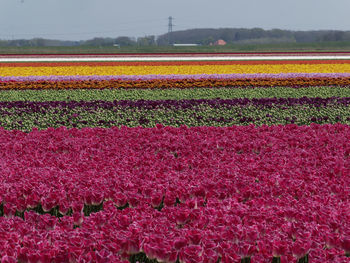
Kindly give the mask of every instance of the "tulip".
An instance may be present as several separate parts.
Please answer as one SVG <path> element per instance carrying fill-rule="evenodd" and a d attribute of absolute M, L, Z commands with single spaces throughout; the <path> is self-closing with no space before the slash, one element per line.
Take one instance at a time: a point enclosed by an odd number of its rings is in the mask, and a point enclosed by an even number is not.
<path fill-rule="evenodd" d="M 350 256 L 350 238 L 342 240 L 341 245 L 342 249 L 344 250 L 346 255 L 349 256 Z"/>
<path fill-rule="evenodd" d="M 114 202 L 115 202 L 117 207 L 123 207 L 127 204 L 127 200 L 124 194 L 120 193 L 116 193 L 114 197 L 113 196 Z"/>
<path fill-rule="evenodd" d="M 203 251 L 202 247 L 194 245 L 190 245 L 181 249 L 179 256 L 180 262 L 187 263 L 203 262 Z"/>
<path fill-rule="evenodd" d="M 101 204 L 103 202 L 104 198 L 103 194 L 101 193 L 94 192 L 92 193 L 92 197 L 91 201 L 92 205 L 96 205 L 94 206 Z"/>
<path fill-rule="evenodd" d="M 156 208 L 160 206 L 163 199 L 163 195 L 160 193 L 153 193 L 151 196 L 151 204 L 153 208 Z"/>
<path fill-rule="evenodd" d="M 175 249 L 179 251 L 180 249 L 181 251 L 181 248 L 185 247 L 188 243 L 187 239 L 182 237 L 179 237 L 174 240 L 174 245 Z"/>
<path fill-rule="evenodd" d="M 73 219 L 74 225 L 79 226 L 81 226 L 84 220 L 84 215 L 81 211 L 80 213 L 78 212 L 74 212 L 73 215 Z"/>
<path fill-rule="evenodd" d="M 106 263 L 111 262 L 112 253 L 104 249 L 100 250 L 102 251 L 96 251 L 96 262 L 102 263 Z"/>
<path fill-rule="evenodd" d="M 296 241 L 292 246 L 291 251 L 292 249 L 292 253 L 295 258 L 300 259 L 304 257 L 309 251 L 310 244 L 308 242 Z"/>
<path fill-rule="evenodd" d="M 66 201 L 62 201 L 59 205 L 59 213 L 63 214 L 61 215 L 66 215 L 68 213 L 69 209 L 69 205 L 67 201 L 65 202 Z"/>
<path fill-rule="evenodd" d="M 5 203 L 3 206 L 4 215 L 7 217 L 9 217 L 9 218 L 14 216 L 16 212 L 16 208 L 15 206 L 8 203 Z"/>
<path fill-rule="evenodd" d="M 73 201 L 72 206 L 73 213 L 81 213 L 83 212 L 84 204 L 80 202 L 74 202 Z"/>
<path fill-rule="evenodd" d="M 43 212 L 48 212 L 56 206 L 56 200 L 52 199 L 51 200 L 48 198 L 43 198 L 41 201 L 43 210 L 45 211 Z"/>
<path fill-rule="evenodd" d="M 276 257 L 280 257 L 287 254 L 288 250 L 288 246 L 287 242 L 283 241 L 274 241 L 272 245 L 273 249 L 273 256 Z"/>
<path fill-rule="evenodd" d="M 176 213 L 178 214 L 175 214 L 176 219 L 176 223 L 179 225 L 183 225 L 186 224 L 189 219 L 190 213 L 190 212 L 185 210 L 185 211 L 183 210 L 178 212 Z"/>
<path fill-rule="evenodd" d="M 12 256 L 4 255 L 3 257 L 2 255 L 1 262 L 4 263 L 15 263 L 17 262 L 16 258 Z"/>

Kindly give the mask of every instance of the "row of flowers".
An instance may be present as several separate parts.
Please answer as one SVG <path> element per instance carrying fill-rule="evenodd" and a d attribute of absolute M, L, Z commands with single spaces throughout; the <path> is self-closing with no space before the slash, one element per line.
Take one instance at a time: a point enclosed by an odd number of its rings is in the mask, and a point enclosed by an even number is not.
<path fill-rule="evenodd" d="M 287 61 L 281 60 L 230 60 L 232 61 L 226 60 L 222 61 L 218 60 L 214 61 L 206 60 L 208 61 L 118 61 L 108 61 L 110 62 L 102 61 L 99 62 L 95 61 L 57 62 L 17 62 L 13 63 L 9 62 L 4 63 L 0 63 L 0 67 L 42 67 L 83 66 L 149 66 L 156 66 L 189 65 L 265 65 L 276 64 L 274 65 L 283 64 L 349 64 L 350 60 L 343 59 L 335 60 L 328 59 L 326 60 L 318 60 L 291 60 Z"/>
<path fill-rule="evenodd" d="M 2 234 L 7 243 L 1 243 L 1 249 L 7 257 L 20 258 L 23 254 L 50 257 L 76 257 L 72 262 L 80 257 L 92 257 L 98 253 L 108 256 L 118 255 L 125 258 L 143 251 L 150 259 L 155 258 L 160 261 L 173 262 L 179 257 L 180 262 L 217 262 L 218 257 L 223 262 L 235 262 L 241 258 L 251 257 L 252 262 L 271 262 L 272 257 L 279 257 L 286 262 L 294 262 L 308 254 L 313 262 L 347 262 L 344 254 L 350 252 L 350 187 L 350 157 L 350 127 L 346 125 L 313 125 L 307 126 L 288 125 L 256 127 L 252 126 L 177 128 L 158 126 L 154 128 L 69 129 L 63 128 L 29 132 L 0 130 L 1 180 L 0 190 L 5 219 L 0 219 Z M 37 215 L 33 210 L 44 213 L 58 209 L 57 216 L 65 216 L 58 220 L 48 215 Z M 94 206 L 104 210 L 96 213 L 86 213 L 86 206 Z M 22 261 L 37 262 L 37 259 L 23 258 Z M 13 216 L 23 214 L 24 221 Z M 43 211 L 37 210 L 39 204 Z"/>
<path fill-rule="evenodd" d="M 33 212 L 26 212 L 23 220 L 19 217 L 7 218 L 0 218 L 0 235 L 5 242 L 0 243 L 2 254 L 2 262 L 40 262 L 44 263 L 57 262 L 109 262 L 114 263 L 125 262 L 135 262 L 139 258 L 143 258 L 143 262 L 196 263 L 200 262 L 207 263 L 235 263 L 244 262 L 259 263 L 286 262 L 347 263 L 349 259 L 344 252 L 348 253 L 350 241 L 340 234 L 334 234 L 335 229 L 310 222 L 297 221 L 289 220 L 290 214 L 299 214 L 291 209 L 287 213 L 280 209 L 273 211 L 276 207 L 263 207 L 255 217 L 249 218 L 250 213 L 256 213 L 255 209 L 251 209 L 246 205 L 237 203 L 233 200 L 208 202 L 205 207 L 200 205 L 196 206 L 190 203 L 183 204 L 179 207 L 166 207 L 161 212 L 146 206 L 142 206 L 120 210 L 116 208 L 112 202 L 108 201 L 104 203 L 104 210 L 80 219 L 76 215 L 59 218 L 48 215 L 39 215 Z M 266 228 L 265 221 L 282 231 Z M 276 217 L 277 212 L 281 217 L 285 212 L 285 218 Z"/>
<path fill-rule="evenodd" d="M 115 88 L 130 89 L 178 88 L 182 89 L 189 88 L 226 88 L 224 87 L 243 88 L 270 87 L 277 87 L 279 86 L 297 88 L 315 86 L 329 86 L 350 87 L 350 77 L 320 78 L 314 78 L 310 77 L 306 78 L 263 78 L 224 79 L 211 78 L 195 79 L 188 78 L 182 79 L 162 79 L 140 80 L 121 80 L 117 79 L 107 80 L 94 80 L 60 81 L 10 81 L 0 82 L 0 89 L 83 89 L 117 89 Z"/>
<path fill-rule="evenodd" d="M 202 99 L 214 99 L 219 98 L 223 99 L 244 98 L 255 99 L 268 98 L 299 98 L 308 97 L 313 98 L 346 97 L 350 97 L 350 88 L 342 87 L 333 87 L 323 86 L 321 87 L 309 87 L 293 89 L 282 87 L 259 88 L 255 89 L 238 88 L 236 89 L 230 88 L 212 89 L 208 88 L 170 89 L 80 89 L 62 89 L 57 89 L 37 90 L 33 89 L 17 90 L 11 90 L 1 91 L 1 101 L 25 101 L 29 102 L 42 101 L 94 101 L 135 100 L 169 100 Z"/>
<path fill-rule="evenodd" d="M 330 105 L 336 105 L 338 104 L 346 106 L 350 104 L 350 97 L 336 97 L 324 98 L 316 97 L 314 98 L 306 97 L 300 98 L 256 98 L 250 99 L 246 98 L 224 99 L 200 99 L 178 100 L 136 100 L 92 101 L 45 101 L 41 102 L 21 101 L 4 101 L 0 102 L 0 108 L 15 108 L 17 112 L 26 111 L 27 108 L 35 110 L 35 107 L 43 108 L 58 107 L 63 108 L 90 107 L 91 109 L 108 108 L 120 106 L 127 107 L 157 109 L 155 108 L 167 107 L 169 108 L 174 107 L 178 109 L 184 109 L 196 106 L 204 105 L 206 104 L 215 108 L 235 106 L 247 106 L 252 105 L 262 107 L 305 105 L 311 105 L 315 107 L 320 107 Z"/>
<path fill-rule="evenodd" d="M 343 123 L 350 124 L 349 98 L 308 98 L 292 99 L 244 99 L 222 100 L 218 99 L 206 100 L 171 100 L 149 101 L 140 100 L 132 101 L 62 101 L 40 102 L 14 101 L 0 103 L 0 124 L 3 128 L 30 131 L 35 127 L 41 129 L 64 126 L 80 128 L 85 127 L 103 127 L 124 126 L 135 127 L 139 126 L 148 127 L 155 127 L 157 123 L 169 126 L 179 126 L 183 125 L 194 126 L 221 126 L 244 125 L 250 124 L 261 125 L 265 124 L 270 125 L 294 123 L 300 125 L 307 125 L 311 123 Z"/>
<path fill-rule="evenodd" d="M 7 82 L 25 82 L 34 81 L 32 82 L 43 81 L 53 82 L 60 81 L 94 81 L 111 80 L 134 81 L 141 80 L 145 81 L 160 80 L 184 80 L 189 79 L 198 80 L 213 79 L 217 80 L 244 79 L 255 79 L 260 78 L 265 79 L 269 79 L 312 78 L 318 79 L 321 78 L 332 78 L 330 79 L 339 78 L 350 78 L 350 73 L 286 73 L 274 74 L 258 73 L 256 74 L 202 74 L 188 75 L 190 74 L 182 75 L 177 74 L 157 75 L 89 75 L 71 75 L 61 76 L 57 75 L 47 76 L 43 75 L 39 76 L 0 76 L 0 83 Z"/>
<path fill-rule="evenodd" d="M 237 65 L 212 65 L 208 64 L 200 65 L 180 65 L 158 66 L 128 66 L 124 65 L 116 66 L 69 66 L 27 67 L 0 67 L 0 76 L 42 76 L 63 75 L 67 76 L 78 75 L 145 75 L 167 75 L 172 74 L 181 75 L 214 74 L 249 74 L 266 73 L 270 74 L 291 73 L 350 73 L 350 64 L 285 64 L 268 64 L 246 65 L 239 64 Z"/>

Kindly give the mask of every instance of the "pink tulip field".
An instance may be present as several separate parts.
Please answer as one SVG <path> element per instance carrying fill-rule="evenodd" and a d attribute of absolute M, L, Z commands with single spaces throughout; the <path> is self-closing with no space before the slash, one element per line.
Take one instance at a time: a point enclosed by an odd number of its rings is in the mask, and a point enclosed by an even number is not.
<path fill-rule="evenodd" d="M 291 89 L 298 93 L 301 88 L 283 87 L 271 101 L 263 97 L 253 98 L 251 105 L 247 98 L 236 108 L 234 103 L 214 95 L 225 88 L 206 89 L 214 92 L 213 99 L 207 99 L 193 105 L 202 99 L 167 98 L 158 99 L 119 100 L 120 105 L 109 104 L 107 99 L 97 99 L 102 94 L 86 89 L 77 95 L 93 97 L 77 100 L 61 97 L 61 93 L 53 93 L 56 99 L 44 100 L 54 82 L 45 82 L 45 90 L 1 91 L 0 124 L 0 256 L 1 262 L 40 263 L 76 262 L 121 263 L 130 262 L 206 263 L 350 263 L 350 127 L 347 119 L 349 112 L 347 99 L 348 85 L 318 88 L 330 92 L 338 92 L 337 96 L 330 95 L 331 103 L 310 94 L 310 98 L 302 97 L 300 105 L 288 98 L 277 103 L 277 95 Z M 241 125 L 227 125 L 222 116 L 222 112 L 228 116 L 240 113 Z M 287 123 L 273 119 L 286 113 L 287 109 L 294 114 Z M 21 90 L 26 84 L 14 77 L 5 85 L 22 85 Z M 246 94 L 274 87 L 247 87 Z M 165 91 L 150 91 L 157 96 L 168 96 Z M 125 89 L 120 94 L 127 97 L 135 91 Z M 62 91 L 64 95 L 75 92 L 76 88 Z M 180 95 L 188 91 L 184 88 L 174 90 Z M 95 79 L 94 86 L 107 78 Z M 255 116 L 265 117 L 257 124 Z M 34 87 L 37 83 L 33 76 L 31 82 Z M 32 96 L 23 102 L 20 97 Z M 85 121 L 84 113 L 92 118 Z M 233 92 L 244 92 L 235 87 Z M 13 96 L 20 99 L 4 99 Z M 52 76 L 59 80 L 63 76 Z"/>

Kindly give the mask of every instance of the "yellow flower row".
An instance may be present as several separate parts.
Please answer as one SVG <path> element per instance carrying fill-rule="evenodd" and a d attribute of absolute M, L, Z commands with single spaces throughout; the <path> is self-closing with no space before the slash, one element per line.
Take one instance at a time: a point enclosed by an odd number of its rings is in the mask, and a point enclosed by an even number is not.
<path fill-rule="evenodd" d="M 281 64 L 273 65 L 268 65 L 190 65 L 144 66 L 65 66 L 61 67 L 57 66 L 51 67 L 0 67 L 0 76 L 38 76 L 61 75 L 147 75 L 190 74 L 229 74 L 236 73 L 240 74 L 259 73 L 314 73 L 350 73 L 350 64 Z"/>

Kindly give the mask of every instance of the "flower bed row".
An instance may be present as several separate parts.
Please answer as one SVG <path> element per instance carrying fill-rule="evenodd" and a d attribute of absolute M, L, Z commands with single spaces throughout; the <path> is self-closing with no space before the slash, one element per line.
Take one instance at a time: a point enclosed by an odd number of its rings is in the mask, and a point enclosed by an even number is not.
<path fill-rule="evenodd" d="M 110 80 L 96 80 L 74 81 L 24 81 L 14 82 L 12 81 L 0 82 L 0 89 L 81 89 L 148 89 L 153 89 L 160 88 L 164 89 L 175 88 L 181 89 L 190 88 L 220 88 L 224 87 L 243 88 L 272 87 L 276 87 L 280 86 L 296 88 L 314 86 L 331 86 L 350 87 L 350 77 L 320 78 L 310 78 L 257 78 L 235 79 L 216 79 L 218 78 L 194 79 L 189 78 L 183 79 L 163 79 L 141 80 L 120 80 L 116 79 Z"/>
<path fill-rule="evenodd" d="M 0 76 L 50 76 L 55 75 L 60 76 L 85 75 L 83 76 L 100 75 L 170 75 L 168 74 L 183 75 L 212 74 L 248 74 L 267 73 L 271 74 L 290 73 L 350 73 L 350 64 L 291 64 L 286 63 L 282 64 L 268 64 L 246 65 L 239 64 L 237 65 L 231 64 L 233 65 L 180 65 L 158 66 L 69 66 L 29 67 L 0 67 Z"/>
<path fill-rule="evenodd" d="M 63 128 L 29 132 L 0 130 L 2 212 L 5 217 L 0 218 L 0 234 L 6 242 L 0 243 L 1 257 L 24 262 L 37 262 L 40 257 L 43 262 L 63 261 L 82 262 L 89 259 L 98 262 L 117 262 L 143 253 L 150 259 L 169 262 L 238 262 L 244 258 L 250 258 L 252 262 L 272 262 L 273 257 L 280 258 L 286 262 L 295 262 L 307 256 L 314 262 L 348 262 L 345 254 L 350 252 L 350 187 L 350 150 L 348 142 L 350 138 L 350 125 L 319 125 L 313 124 L 309 126 L 288 125 L 256 127 L 252 126 L 176 128 L 158 126 L 154 128 L 69 129 Z M 56 209 L 59 218 L 44 214 Z M 89 207 L 99 208 L 92 213 L 85 211 Z M 24 217 L 12 217 L 17 214 Z"/>
<path fill-rule="evenodd" d="M 305 97 L 314 98 L 318 97 L 322 98 L 337 97 L 350 97 L 350 88 L 344 87 L 333 87 L 323 86 L 321 87 L 311 87 L 292 89 L 285 87 L 274 87 L 253 89 L 239 88 L 234 89 L 230 88 L 210 89 L 206 88 L 174 89 L 111 89 L 85 89 L 63 90 L 48 89 L 44 90 L 2 90 L 0 94 L 2 101 L 78 101 L 95 101 L 134 100 L 182 100 L 205 99 L 214 99 L 218 98 L 225 99 L 246 98 L 250 99 L 257 98 L 300 98 Z"/>
<path fill-rule="evenodd" d="M 318 123 L 345 123 L 350 124 L 350 114 L 349 110 L 350 98 L 308 98 L 304 97 L 299 99 L 287 98 L 239 99 L 183 100 L 172 100 L 148 101 L 144 100 L 128 101 L 67 101 L 33 102 L 20 101 L 0 103 L 0 125 L 7 129 L 16 129 L 26 131 L 30 131 L 35 127 L 42 129 L 61 126 L 82 128 L 83 127 L 108 127 L 125 125 L 131 127 L 141 126 L 146 127 L 154 127 L 159 123 L 168 126 L 179 126 L 183 125 L 194 126 L 219 126 L 246 125 L 250 124 L 261 125 L 265 124 L 269 125 L 294 123 L 300 125 L 307 125 L 313 122 Z"/>
<path fill-rule="evenodd" d="M 288 60 L 287 62 L 283 60 L 239 60 L 211 61 L 210 60 L 204 61 L 118 61 L 108 61 L 110 62 L 104 61 L 97 62 L 95 61 L 89 61 L 85 62 L 81 61 L 75 62 L 36 62 L 8 62 L 0 63 L 0 67 L 50 67 L 77 66 L 162 66 L 185 65 L 259 65 L 263 64 L 265 65 L 276 64 L 274 65 L 283 64 L 349 64 L 350 60 L 342 59 L 334 60 L 330 59 L 324 60 L 316 60 Z"/>
<path fill-rule="evenodd" d="M 119 210 L 110 202 L 106 202 L 104 211 L 93 214 L 83 220 L 80 227 L 74 227 L 75 223 L 74 217 L 64 217 L 60 219 L 47 215 L 38 215 L 32 212 L 26 212 L 24 220 L 20 218 L 0 218 L 0 234 L 7 242 L 8 246 L 2 246 L 2 262 L 104 262 L 119 263 L 136 262 L 138 258 L 145 262 L 170 262 L 191 263 L 206 262 L 214 263 L 218 262 L 229 263 L 252 262 L 306 262 L 327 263 L 335 262 L 340 263 L 347 263 L 349 259 L 344 253 L 343 247 L 347 249 L 348 243 L 341 235 L 333 234 L 333 228 L 308 222 L 302 223 L 289 221 L 283 217 L 272 221 L 275 217 L 268 207 L 259 209 L 259 222 L 254 218 L 249 218 L 249 213 L 256 213 L 255 209 L 228 200 L 227 206 L 220 206 L 221 202 L 208 203 L 206 207 L 189 205 L 184 205 L 180 208 L 175 207 L 165 208 L 160 212 L 148 207 L 138 207 L 131 209 Z M 262 227 L 256 225 L 267 221 L 273 225 L 284 229 L 282 233 L 276 230 L 269 230 L 267 225 Z M 239 220 L 235 214 L 226 207 L 230 207 L 236 210 L 244 220 Z M 181 223 L 182 217 L 186 217 L 186 224 Z M 324 234 L 317 234 L 321 227 Z M 277 210 L 278 214 L 283 215 L 282 210 Z M 298 214 L 290 209 L 291 213 Z M 264 235 L 258 232 L 265 231 Z M 328 239 L 323 236 L 330 235 Z"/>
<path fill-rule="evenodd" d="M 195 80 L 204 80 L 208 79 L 221 80 L 239 79 L 237 80 L 248 79 L 301 79 L 305 78 L 318 79 L 329 78 L 333 79 L 338 78 L 350 78 L 350 73 L 289 73 L 271 74 L 267 73 L 245 74 L 196 74 L 192 75 L 188 74 L 182 75 L 177 74 L 155 75 L 90 75 L 54 75 L 48 76 L 44 75 L 32 76 L 0 76 L 0 83 L 7 82 L 38 82 L 42 81 L 46 82 L 67 81 L 100 81 L 105 80 L 134 81 L 141 80 L 141 81 L 164 80 L 184 80 L 188 79 Z"/>

